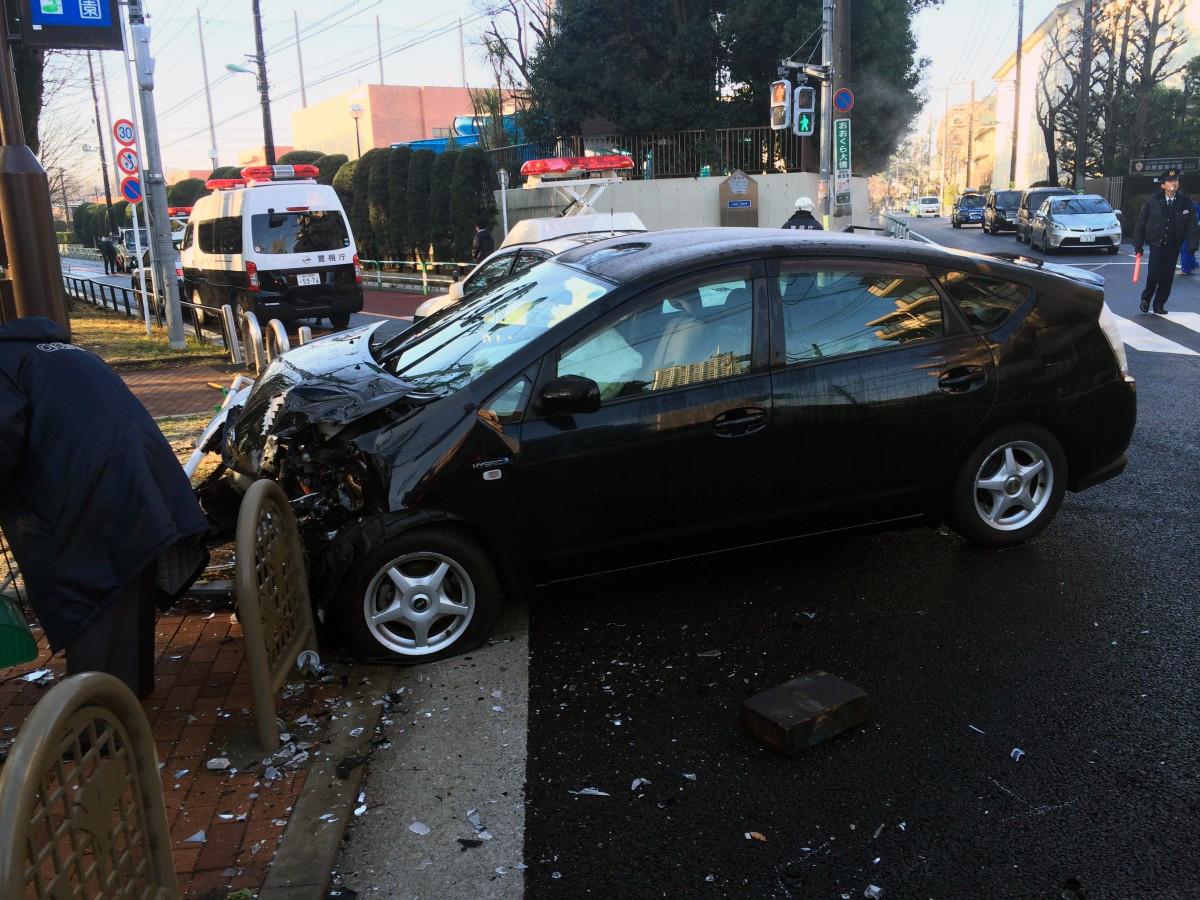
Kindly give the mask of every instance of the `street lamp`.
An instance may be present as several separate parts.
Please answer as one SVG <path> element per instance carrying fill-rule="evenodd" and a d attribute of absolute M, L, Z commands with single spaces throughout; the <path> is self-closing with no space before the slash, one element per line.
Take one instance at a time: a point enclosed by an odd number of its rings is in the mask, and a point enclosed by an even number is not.
<path fill-rule="evenodd" d="M 246 57 L 255 61 L 259 65 L 256 71 L 237 64 L 227 63 L 224 68 L 231 73 L 242 74 L 250 74 L 254 76 L 259 94 L 262 111 L 264 142 L 264 162 L 268 165 L 275 165 L 275 151 L 271 118 L 269 94 L 265 76 L 265 65 L 261 56 Z"/>
<path fill-rule="evenodd" d="M 349 112 L 354 121 L 355 127 L 357 158 L 361 158 L 361 145 L 359 125 L 359 121 L 363 114 L 365 108 L 360 104 L 356 103 L 351 105 Z"/>

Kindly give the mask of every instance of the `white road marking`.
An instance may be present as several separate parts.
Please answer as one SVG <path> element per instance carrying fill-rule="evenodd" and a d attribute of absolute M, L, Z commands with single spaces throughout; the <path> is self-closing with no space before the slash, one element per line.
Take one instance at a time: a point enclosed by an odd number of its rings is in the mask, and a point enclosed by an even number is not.
<path fill-rule="evenodd" d="M 1164 337 L 1130 320 L 1118 316 L 1114 316 L 1123 341 L 1134 349 L 1143 351 L 1196 356 L 1197 352 Z M 1171 316 L 1193 316 L 1199 321 L 1200 314 L 1182 313 Z M 1186 326 L 1200 330 L 1200 320 L 1197 324 Z"/>

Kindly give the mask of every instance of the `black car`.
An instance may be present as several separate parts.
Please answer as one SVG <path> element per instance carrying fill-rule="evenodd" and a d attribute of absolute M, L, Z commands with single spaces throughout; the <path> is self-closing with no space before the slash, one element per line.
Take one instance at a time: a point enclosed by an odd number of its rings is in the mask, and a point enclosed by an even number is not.
<path fill-rule="evenodd" d="M 1016 228 L 1018 212 L 1022 192 L 1018 190 L 989 191 L 983 213 L 983 231 L 994 236 L 1004 230 Z"/>
<path fill-rule="evenodd" d="M 855 529 L 951 523 L 965 538 L 990 547 L 1015 546 L 1047 527 L 1064 496 L 1120 474 L 1135 420 L 1135 388 L 1095 274 L 1080 281 L 1001 259 L 855 234 L 803 234 L 775 230 L 712 228 L 622 236 L 570 250 L 406 330 L 392 321 L 320 339 L 274 359 L 247 396 L 232 404 L 227 425 L 200 445 L 221 451 L 225 468 L 198 489 L 212 518 L 229 523 L 230 482 L 268 476 L 285 488 L 302 525 L 317 597 L 360 655 L 413 662 L 462 652 L 488 636 L 501 595 L 564 579 L 794 537 Z"/>
<path fill-rule="evenodd" d="M 1072 196 L 1076 193 L 1070 189 L 1051 187 L 1030 188 L 1022 193 L 1018 206 L 1015 234 L 1017 242 L 1029 242 L 1031 238 L 1033 220 L 1038 210 L 1046 199 L 1056 196 Z"/>
<path fill-rule="evenodd" d="M 975 224 L 982 225 L 986 199 L 984 195 L 976 192 L 968 192 L 959 196 L 955 201 L 951 215 L 951 223 L 953 227 L 960 228 L 965 224 Z"/>

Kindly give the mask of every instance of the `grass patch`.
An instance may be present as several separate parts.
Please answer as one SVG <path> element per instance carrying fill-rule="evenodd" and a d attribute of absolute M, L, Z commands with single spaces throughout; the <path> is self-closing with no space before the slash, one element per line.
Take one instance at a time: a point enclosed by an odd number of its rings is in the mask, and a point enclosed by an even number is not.
<path fill-rule="evenodd" d="M 165 328 L 153 326 L 153 336 L 146 337 L 144 321 L 110 311 L 104 311 L 90 304 L 76 301 L 72 303 L 70 312 L 73 340 L 78 345 L 94 352 L 111 365 L 135 365 L 154 367 L 196 362 L 215 362 L 223 360 L 225 355 L 219 346 L 202 344 L 192 334 L 186 335 L 186 349 L 177 351 L 169 349 Z"/>

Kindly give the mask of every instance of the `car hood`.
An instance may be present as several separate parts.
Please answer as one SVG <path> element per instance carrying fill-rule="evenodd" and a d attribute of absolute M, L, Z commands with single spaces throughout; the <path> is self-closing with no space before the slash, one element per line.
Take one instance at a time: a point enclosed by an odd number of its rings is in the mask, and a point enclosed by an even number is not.
<path fill-rule="evenodd" d="M 1060 215 L 1056 214 L 1053 218 L 1053 222 L 1061 227 L 1074 228 L 1106 229 L 1120 227 L 1114 213 L 1098 213 L 1096 214 L 1080 214 Z"/>

